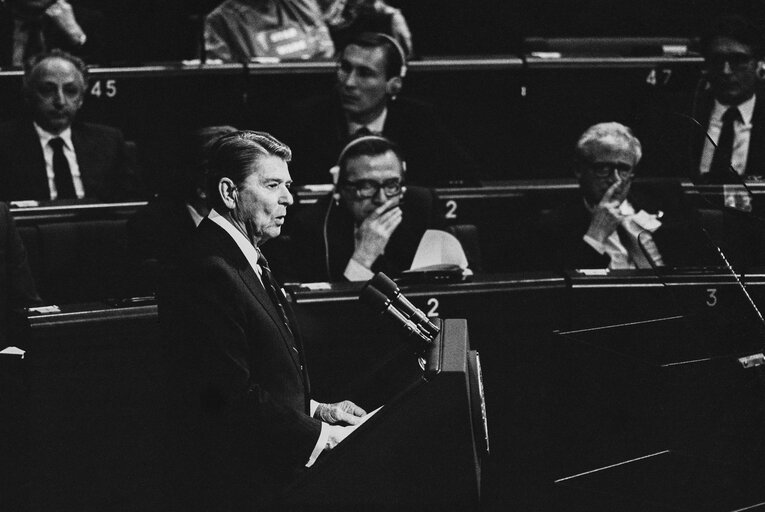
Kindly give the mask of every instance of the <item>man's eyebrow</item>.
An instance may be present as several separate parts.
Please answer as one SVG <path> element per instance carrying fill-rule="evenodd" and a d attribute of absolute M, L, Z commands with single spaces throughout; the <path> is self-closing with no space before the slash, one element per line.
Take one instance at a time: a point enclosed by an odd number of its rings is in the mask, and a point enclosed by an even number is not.
<path fill-rule="evenodd" d="M 270 183 L 274 182 L 281 183 L 291 183 L 294 181 L 291 179 L 286 179 L 279 177 L 271 177 L 267 176 L 262 178 L 262 182 L 265 183 Z"/>

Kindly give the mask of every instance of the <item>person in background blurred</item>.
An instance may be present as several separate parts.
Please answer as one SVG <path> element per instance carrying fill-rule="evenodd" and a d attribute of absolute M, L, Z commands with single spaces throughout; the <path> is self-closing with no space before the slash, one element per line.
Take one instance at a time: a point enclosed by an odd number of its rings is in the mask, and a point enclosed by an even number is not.
<path fill-rule="evenodd" d="M 195 130 L 188 135 L 177 156 L 178 168 L 172 173 L 173 177 L 168 185 L 130 218 L 127 223 L 128 247 L 132 258 L 140 268 L 139 274 L 147 279 L 149 288 L 155 290 L 162 266 L 172 262 L 178 257 L 177 252 L 203 219 L 209 212 L 205 183 L 207 166 L 207 152 L 214 142 L 223 135 L 237 130 L 231 126 L 210 126 Z"/>
<path fill-rule="evenodd" d="M 405 82 L 406 68 L 406 53 L 396 40 L 385 34 L 365 32 L 353 38 L 339 56 L 334 94 L 314 97 L 296 105 L 294 114 L 285 118 L 301 120 L 283 128 L 284 136 L 295 150 L 294 170 L 296 184 L 328 183 L 330 179 L 327 170 L 333 165 L 342 148 L 354 137 L 365 134 L 378 134 L 394 141 L 407 156 L 407 179 L 410 183 L 422 186 L 457 185 L 478 180 L 478 164 L 447 131 L 430 106 L 420 101 L 400 97 Z"/>
<path fill-rule="evenodd" d="M 760 30 L 748 20 L 739 16 L 726 16 L 716 21 L 711 29 L 701 39 L 701 51 L 705 59 L 704 65 L 709 88 L 698 101 L 697 110 L 691 114 L 706 128 L 709 138 L 702 133 L 697 136 L 694 151 L 695 165 L 700 175 L 714 181 L 739 182 L 732 172 L 742 175 L 765 175 L 765 95 L 759 93 L 763 67 L 763 42 Z"/>
<path fill-rule="evenodd" d="M 411 34 L 401 12 L 378 0 L 226 0 L 206 16 L 204 27 L 206 57 L 231 62 L 248 62 L 255 58 L 264 58 L 284 60 L 333 58 L 338 43 L 342 44 L 354 34 L 370 29 L 388 31 L 411 51 Z"/>
<path fill-rule="evenodd" d="M 99 12 L 75 5 L 71 5 L 67 0 L 7 0 L 0 3 L 0 67 L 23 67 L 25 61 L 36 54 L 58 48 L 77 55 L 93 63 L 101 63 L 103 40 L 103 15 Z"/>

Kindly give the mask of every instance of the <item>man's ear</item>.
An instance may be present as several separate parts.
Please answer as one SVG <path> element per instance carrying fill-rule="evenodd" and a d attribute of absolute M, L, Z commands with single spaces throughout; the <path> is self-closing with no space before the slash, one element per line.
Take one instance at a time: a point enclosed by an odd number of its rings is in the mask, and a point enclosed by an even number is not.
<path fill-rule="evenodd" d="M 765 60 L 761 59 L 757 61 L 756 74 L 759 80 L 763 81 L 764 79 L 765 81 Z"/>
<path fill-rule="evenodd" d="M 394 97 L 399 94 L 403 87 L 403 79 L 399 76 L 388 79 L 386 88 L 386 92 L 392 97 Z"/>
<path fill-rule="evenodd" d="M 219 180 L 218 185 L 218 192 L 225 207 L 230 210 L 234 209 L 236 205 L 236 196 L 238 193 L 235 185 L 230 178 L 224 177 Z"/>

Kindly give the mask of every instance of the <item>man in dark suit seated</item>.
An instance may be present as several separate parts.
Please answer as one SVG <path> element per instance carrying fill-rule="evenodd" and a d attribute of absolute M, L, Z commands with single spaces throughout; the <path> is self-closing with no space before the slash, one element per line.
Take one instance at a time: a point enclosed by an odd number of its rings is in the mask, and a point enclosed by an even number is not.
<path fill-rule="evenodd" d="M 632 182 L 642 154 L 641 144 L 628 127 L 615 122 L 595 124 L 583 133 L 576 146 L 575 172 L 581 193 L 571 201 L 543 215 L 538 228 L 539 241 L 536 260 L 560 269 L 588 268 L 632 269 L 685 264 L 683 259 L 693 257 L 696 251 L 679 237 L 682 233 L 677 230 L 666 228 L 684 222 L 683 209 L 678 203 L 674 205 L 655 194 L 632 190 Z M 689 239 L 703 245 L 702 241 L 690 235 Z"/>
<path fill-rule="evenodd" d="M 169 351 L 177 366 L 180 389 L 188 408 L 176 424 L 181 442 L 178 474 L 178 498 L 191 497 L 179 510 L 276 510 L 276 494 L 293 474 L 312 464 L 321 453 L 331 449 L 351 432 L 347 425 L 357 424 L 366 413 L 349 401 L 326 405 L 312 400 L 301 339 L 292 309 L 259 248 L 262 244 L 279 236 L 289 206 L 294 202 L 290 190 L 292 182 L 287 164 L 291 157 L 291 149 L 264 132 L 242 131 L 221 136 L 210 151 L 208 188 L 211 213 L 201 222 L 179 260 L 176 278 L 161 297 L 160 319 L 173 343 Z"/>
<path fill-rule="evenodd" d="M 27 259 L 27 254 L 7 204 L 0 202 L 0 351 L 9 342 L 7 329 L 8 325 L 8 313 L 10 309 L 39 305 L 42 301 L 37 293 Z"/>
<path fill-rule="evenodd" d="M 291 228 L 289 253 L 290 267 L 283 270 L 285 280 L 305 282 L 322 281 L 361 281 L 370 279 L 375 273 L 381 271 L 391 276 L 395 276 L 409 269 L 424 233 L 438 222 L 437 203 L 434 193 L 428 189 L 404 186 L 405 176 L 405 164 L 399 148 L 389 140 L 378 136 L 363 136 L 350 143 L 340 154 L 336 170 L 338 174 L 335 191 L 322 198 L 317 203 L 298 212 Z"/>
<path fill-rule="evenodd" d="M 22 67 L 25 60 L 39 53 L 57 48 L 71 52 L 91 62 L 101 62 L 103 41 L 103 17 L 99 12 L 79 6 L 73 6 L 66 0 L 8 0 L 4 3 L 0 3 L 0 67 Z"/>
<path fill-rule="evenodd" d="M 693 154 L 695 158 L 693 165 L 701 176 L 710 180 L 737 183 L 739 179 L 732 175 L 731 165 L 738 175 L 765 175 L 765 95 L 759 93 L 759 83 L 763 68 L 763 46 L 760 30 L 741 16 L 722 17 L 701 40 L 701 50 L 705 58 L 705 69 L 709 87 L 698 100 L 696 110 L 692 114 L 706 129 L 708 137 L 700 129 L 695 131 Z"/>
<path fill-rule="evenodd" d="M 195 130 L 180 146 L 176 160 L 178 168 L 170 170 L 168 179 L 163 181 L 162 190 L 130 218 L 127 223 L 128 245 L 132 258 L 140 268 L 138 274 L 146 278 L 145 286 L 155 290 L 161 271 L 161 266 L 177 261 L 178 252 L 202 220 L 209 212 L 205 182 L 207 166 L 207 152 L 217 139 L 223 135 L 237 130 L 230 126 L 211 126 Z"/>
<path fill-rule="evenodd" d="M 82 60 L 62 51 L 55 50 L 49 53 L 39 54 L 29 61 L 24 78 L 24 92 L 29 111 L 28 117 L 0 124 L 0 200 L 79 200 L 114 202 L 140 198 L 135 174 L 128 164 L 124 138 L 120 130 L 106 126 L 75 121 L 82 106 L 87 88 L 87 70 Z"/>
<path fill-rule="evenodd" d="M 284 130 L 285 137 L 295 149 L 294 169 L 297 184 L 328 183 L 329 179 L 326 169 L 333 165 L 339 152 L 352 137 L 363 134 L 380 134 L 396 142 L 407 156 L 408 179 L 411 183 L 423 186 L 447 185 L 476 180 L 478 166 L 439 123 L 430 108 L 423 103 L 398 97 L 403 88 L 406 71 L 405 53 L 399 44 L 389 36 L 377 33 L 363 33 L 353 39 L 343 50 L 339 58 L 335 95 L 311 99 L 299 106 L 294 118 L 300 120 Z"/>

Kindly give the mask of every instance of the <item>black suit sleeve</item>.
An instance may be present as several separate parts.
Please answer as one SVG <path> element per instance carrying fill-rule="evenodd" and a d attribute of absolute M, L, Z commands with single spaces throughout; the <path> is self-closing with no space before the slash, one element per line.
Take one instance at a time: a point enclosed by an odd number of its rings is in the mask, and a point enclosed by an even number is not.
<path fill-rule="evenodd" d="M 191 345 L 195 386 L 194 395 L 200 398 L 202 410 L 213 416 L 222 418 L 225 423 L 235 429 L 234 435 L 247 446 L 279 455 L 282 461 L 295 468 L 306 462 L 318 439 L 322 423 L 286 403 L 279 393 L 295 383 L 289 380 L 290 373 L 285 371 L 285 378 L 276 382 L 274 376 L 261 373 L 251 362 L 253 357 L 260 357 L 268 360 L 256 362 L 259 368 L 270 368 L 283 363 L 283 359 L 277 357 L 264 345 L 274 342 L 274 334 L 270 319 L 264 310 L 252 308 L 238 274 L 221 260 L 214 260 L 195 270 L 194 277 L 186 279 L 185 293 L 176 299 L 182 301 L 185 320 L 190 328 L 187 338 L 194 341 Z M 259 348 L 253 348 L 252 344 L 259 344 Z"/>
<path fill-rule="evenodd" d="M 6 226 L 4 236 L 3 245 L 0 249 L 6 251 L 7 269 L 3 270 L 7 272 L 9 286 L 9 306 L 14 307 L 22 307 L 37 304 L 42 302 L 37 292 L 28 263 L 26 251 L 8 207 L 6 203 L 0 203 L 0 224 Z"/>

